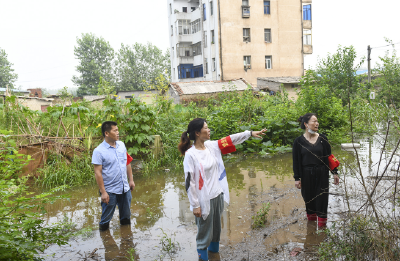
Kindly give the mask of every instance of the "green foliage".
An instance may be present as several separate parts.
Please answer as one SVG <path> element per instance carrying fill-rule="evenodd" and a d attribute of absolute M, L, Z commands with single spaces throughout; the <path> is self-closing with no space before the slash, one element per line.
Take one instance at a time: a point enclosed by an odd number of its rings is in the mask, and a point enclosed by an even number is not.
<path fill-rule="evenodd" d="M 128 256 L 125 257 L 130 261 L 135 261 L 135 254 L 136 250 L 134 248 L 130 248 L 127 252 Z"/>
<path fill-rule="evenodd" d="M 14 83 L 18 78 L 18 74 L 14 73 L 14 69 L 12 69 L 13 63 L 9 62 L 7 56 L 8 56 L 4 49 L 0 48 L 0 88 L 5 88 L 8 84 L 10 89 L 14 87 Z"/>
<path fill-rule="evenodd" d="M 170 56 L 169 49 L 165 54 L 158 48 L 150 43 L 146 44 L 136 43 L 131 46 L 129 46 L 122 44 L 120 49 L 117 55 L 117 59 L 115 63 L 115 67 L 117 78 L 118 78 L 117 89 L 125 91 L 132 90 L 145 90 L 150 85 L 158 85 L 158 77 L 161 75 L 168 79 L 170 75 Z"/>
<path fill-rule="evenodd" d="M 170 237 L 166 234 L 162 228 L 160 228 L 163 234 L 162 238 L 160 240 L 160 244 L 162 245 L 162 249 L 163 251 L 168 253 L 169 254 L 174 254 L 178 251 L 180 250 L 180 246 L 178 242 L 175 241 Z"/>
<path fill-rule="evenodd" d="M 100 76 L 100 81 L 98 87 L 98 95 L 104 95 L 108 96 L 112 94 L 116 95 L 115 94 L 115 87 L 113 86 L 108 82 L 103 79 L 104 78 Z"/>
<path fill-rule="evenodd" d="M 267 220 L 269 211 L 270 209 L 270 204 L 269 201 L 266 205 L 264 202 L 261 208 L 257 213 L 256 215 L 252 216 L 253 221 L 252 228 L 254 229 L 262 227 L 265 227 L 265 224 Z"/>
<path fill-rule="evenodd" d="M 91 162 L 91 155 L 85 154 L 80 156 L 76 155 L 70 163 L 67 159 L 60 155 L 51 154 L 48 158 L 45 166 L 38 171 L 39 175 L 35 183 L 42 187 L 51 188 L 63 185 L 72 186 L 80 186 L 90 184 L 95 184 L 94 171 Z"/>
<path fill-rule="evenodd" d="M 38 252 L 42 252 L 46 247 L 52 244 L 65 245 L 72 234 L 70 230 L 71 223 L 58 223 L 50 225 L 46 225 L 43 216 L 45 213 L 44 205 L 53 202 L 60 197 L 53 196 L 53 193 L 63 188 L 57 188 L 47 193 L 35 194 L 28 192 L 27 177 L 21 178 L 18 177 L 19 172 L 22 168 L 29 160 L 29 156 L 18 154 L 15 142 L 6 136 L 11 133 L 5 131 L 0 131 L 4 136 L 5 142 L 1 143 L 0 152 L 0 235 L 0 260 L 33 260 Z"/>
<path fill-rule="evenodd" d="M 353 261 L 362 260 L 399 260 L 400 256 L 400 251 L 397 240 L 394 240 L 394 235 L 397 235 L 399 231 L 399 224 L 393 220 L 384 221 L 381 225 L 383 226 L 387 236 L 381 237 L 375 220 L 371 217 L 354 216 L 348 220 L 340 223 L 335 225 L 331 228 L 326 230 L 328 238 L 326 241 L 321 243 L 318 250 L 320 260 L 326 261 L 331 260 L 349 260 Z"/>
<path fill-rule="evenodd" d="M 374 82 L 374 86 L 379 86 L 377 98 L 378 100 L 387 104 L 392 104 L 398 107 L 400 104 L 400 60 L 397 56 L 395 45 L 389 39 L 385 40 L 390 44 L 392 44 L 393 49 L 391 53 L 389 51 L 382 57 L 380 57 L 381 64 L 377 64 L 377 69 L 374 70 L 374 74 L 378 76 Z"/>
<path fill-rule="evenodd" d="M 346 107 L 342 107 L 342 100 L 332 95 L 330 88 L 326 85 L 322 85 L 312 81 L 312 80 L 316 72 L 308 71 L 301 82 L 302 86 L 296 105 L 301 113 L 300 115 L 310 112 L 316 113 L 318 117 L 320 132 L 328 132 L 333 130 L 342 129 L 346 126 L 348 126 L 349 116 Z"/>
<path fill-rule="evenodd" d="M 128 153 L 134 155 L 144 155 L 150 152 L 149 146 L 153 140 L 152 132 L 151 129 L 154 123 L 155 117 L 155 112 L 153 108 L 146 105 L 138 99 L 134 97 L 129 101 L 123 100 L 119 101 L 112 99 L 106 99 L 103 104 L 104 108 L 102 109 L 104 121 L 105 119 L 115 120 L 118 124 L 120 135 L 124 138 L 122 139 L 126 144 L 128 149 Z"/>
<path fill-rule="evenodd" d="M 103 37 L 98 37 L 91 33 L 81 34 L 81 38 L 77 38 L 77 46 L 74 47 L 75 58 L 79 60 L 79 64 L 76 68 L 77 72 L 81 75 L 77 76 L 73 76 L 72 81 L 75 85 L 79 86 L 77 93 L 78 96 L 89 95 L 96 95 L 98 91 L 98 87 L 100 82 L 100 77 L 102 77 L 108 82 L 113 83 L 114 81 L 112 62 L 114 59 L 114 51 L 110 44 Z"/>
<path fill-rule="evenodd" d="M 339 46 L 335 54 L 330 54 L 324 59 L 320 60 L 315 72 L 312 76 L 307 79 L 307 84 L 313 84 L 317 86 L 326 86 L 330 91 L 331 96 L 339 98 L 343 103 L 343 105 L 347 104 L 350 100 L 350 98 L 354 98 L 357 93 L 358 88 L 361 86 L 361 76 L 357 76 L 356 72 L 364 61 L 364 57 L 356 64 L 357 55 L 353 46 L 345 47 Z"/>

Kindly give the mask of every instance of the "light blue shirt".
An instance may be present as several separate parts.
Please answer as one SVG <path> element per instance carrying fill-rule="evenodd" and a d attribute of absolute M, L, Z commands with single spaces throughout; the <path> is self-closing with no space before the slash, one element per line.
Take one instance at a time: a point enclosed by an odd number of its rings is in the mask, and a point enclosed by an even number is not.
<path fill-rule="evenodd" d="M 115 148 L 111 146 L 104 140 L 93 152 L 92 159 L 92 164 L 98 165 L 102 165 L 102 175 L 105 188 L 106 192 L 111 193 L 118 194 L 122 194 L 130 190 L 129 185 L 127 178 L 127 169 L 126 165 L 127 161 L 127 151 L 124 143 L 120 141 L 116 141 L 116 146 Z"/>

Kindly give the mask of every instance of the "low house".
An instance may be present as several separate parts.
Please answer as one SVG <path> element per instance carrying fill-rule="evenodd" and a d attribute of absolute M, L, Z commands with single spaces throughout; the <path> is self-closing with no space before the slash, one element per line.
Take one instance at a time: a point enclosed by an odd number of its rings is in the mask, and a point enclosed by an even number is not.
<path fill-rule="evenodd" d="M 169 93 L 170 97 L 174 100 L 174 103 L 179 104 L 184 101 L 194 100 L 200 98 L 207 98 L 222 92 L 227 91 L 243 91 L 249 88 L 254 89 L 250 84 L 243 79 L 237 79 L 239 80 L 223 81 L 212 81 L 190 82 L 182 82 L 170 83 Z"/>
<path fill-rule="evenodd" d="M 117 100 L 126 99 L 130 99 L 133 97 L 139 98 L 141 101 L 149 105 L 154 104 L 156 95 L 158 95 L 158 91 L 156 90 L 136 90 L 134 91 L 119 91 L 117 94 Z"/>
<path fill-rule="evenodd" d="M 293 99 L 297 99 L 297 94 L 295 88 L 298 88 L 300 83 L 301 77 L 261 77 L 257 78 L 257 90 L 271 93 L 275 93 L 282 90 L 282 85 L 289 94 L 289 98 Z"/>
<path fill-rule="evenodd" d="M 48 98 L 28 97 L 18 96 L 18 102 L 22 105 L 29 108 L 29 109 L 34 110 L 45 112 L 47 111 L 47 107 L 52 106 L 53 104 L 53 100 L 55 99 Z"/>

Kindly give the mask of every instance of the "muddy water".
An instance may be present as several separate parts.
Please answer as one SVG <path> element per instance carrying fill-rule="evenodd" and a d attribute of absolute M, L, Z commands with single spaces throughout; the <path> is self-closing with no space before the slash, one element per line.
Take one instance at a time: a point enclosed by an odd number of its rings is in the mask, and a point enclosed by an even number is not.
<path fill-rule="evenodd" d="M 189 203 L 184 186 L 183 170 L 173 170 L 150 178 L 135 177 L 136 188 L 132 193 L 131 218 L 132 224 L 128 226 L 119 226 L 117 210 L 110 224 L 110 231 L 98 232 L 98 224 L 101 214 L 100 200 L 97 185 L 69 190 L 70 199 L 61 201 L 47 207 L 48 213 L 46 218 L 49 223 L 60 221 L 66 216 L 76 223 L 78 229 L 85 229 L 89 232 L 70 241 L 69 246 L 50 246 L 43 255 L 48 260 L 126 260 L 130 249 L 135 248 L 135 260 L 197 260 L 195 235 L 196 231 L 193 214 L 189 211 Z M 253 252 L 262 252 L 259 257 L 274 260 L 273 255 L 280 252 L 286 247 L 285 253 L 296 247 L 307 249 L 318 244 L 324 239 L 324 235 L 316 232 L 315 224 L 306 222 L 304 204 L 299 190 L 295 189 L 292 174 L 292 164 L 291 153 L 267 158 L 234 155 L 226 157 L 225 162 L 230 190 L 231 204 L 225 208 L 222 219 L 221 254 L 212 256 L 209 260 L 241 260 L 237 251 L 248 251 L 248 257 Z M 260 236 L 258 245 L 252 237 L 256 235 L 251 230 L 252 217 L 266 201 L 271 203 L 267 228 Z M 369 147 L 370 143 L 364 142 L 359 152 L 364 159 L 363 168 L 369 170 L 379 156 L 379 142 Z M 329 212 L 336 213 L 345 208 L 344 203 L 339 197 L 343 190 L 340 186 L 331 188 Z M 161 241 L 167 237 L 179 247 L 176 253 L 163 252 Z M 351 162 L 354 158 L 354 152 L 335 150 L 335 155 L 340 159 Z M 375 151 L 373 157 L 368 157 L 369 151 Z M 255 254 L 253 260 L 259 260 Z"/>

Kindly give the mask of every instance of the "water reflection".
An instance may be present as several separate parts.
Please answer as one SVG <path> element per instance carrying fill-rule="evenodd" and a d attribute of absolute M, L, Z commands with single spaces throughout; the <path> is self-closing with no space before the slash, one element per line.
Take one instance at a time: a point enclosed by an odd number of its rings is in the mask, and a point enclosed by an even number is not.
<path fill-rule="evenodd" d="M 70 191 L 71 200 L 62 200 L 47 207 L 48 213 L 46 220 L 50 223 L 62 220 L 64 215 L 68 216 L 74 222 L 78 224 L 78 228 L 90 227 L 94 229 L 93 238 L 87 241 L 80 239 L 69 246 L 58 247 L 53 246 L 46 250 L 46 254 L 58 252 L 68 252 L 75 253 L 79 251 L 87 253 L 98 247 L 97 253 L 107 260 L 111 260 L 127 256 L 126 250 L 134 247 L 142 260 L 158 260 L 166 257 L 173 260 L 195 260 L 197 255 L 195 235 L 197 230 L 184 186 L 184 176 L 182 170 L 177 170 L 157 175 L 153 178 L 135 177 L 136 188 L 132 192 L 131 219 L 132 223 L 128 230 L 125 226 L 120 226 L 117 211 L 111 221 L 109 232 L 101 233 L 97 230 L 101 212 L 100 199 L 98 195 L 98 189 L 96 185 L 83 188 L 76 188 Z M 252 221 L 251 216 L 256 214 L 261 207 L 262 203 L 271 202 L 269 218 L 271 223 L 286 217 L 291 217 L 295 210 L 300 211 L 304 204 L 299 191 L 293 189 L 294 184 L 292 176 L 292 160 L 291 153 L 267 158 L 230 156 L 226 158 L 226 166 L 228 181 L 230 188 L 231 205 L 225 208 L 222 219 L 221 245 L 233 245 L 242 241 L 251 228 Z M 300 220 L 299 222 L 288 226 L 289 230 L 279 229 L 267 238 L 265 244 L 267 250 L 270 245 L 282 244 L 291 240 L 303 243 L 312 240 L 304 239 L 309 237 L 307 224 Z M 161 250 L 160 240 L 163 235 L 162 228 L 173 242 L 178 242 L 182 250 L 176 255 L 169 255 Z M 69 254 L 69 259 L 63 259 L 62 255 L 57 255 L 53 258 L 46 256 L 46 260 L 72 260 L 80 255 Z M 220 260 L 219 255 L 215 255 L 212 260 Z"/>
<path fill-rule="evenodd" d="M 134 250 L 137 243 L 135 245 L 133 242 L 133 235 L 131 229 L 131 225 L 125 225 L 120 227 L 120 233 L 119 237 L 121 238 L 119 248 L 113 237 L 110 230 L 102 231 L 100 232 L 100 236 L 103 244 L 105 248 L 105 261 L 113 260 L 117 261 L 118 260 L 127 260 L 128 253 L 130 253 L 134 256 L 135 260 L 139 260 L 139 255 L 134 251 L 132 252 L 132 248 Z"/>

